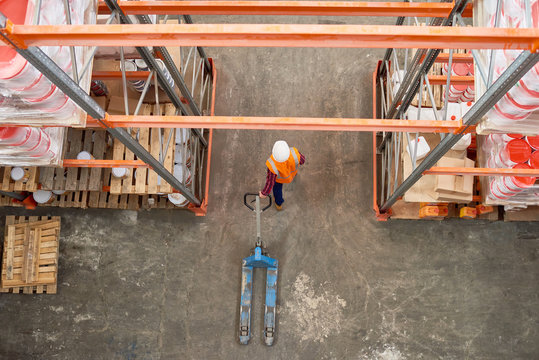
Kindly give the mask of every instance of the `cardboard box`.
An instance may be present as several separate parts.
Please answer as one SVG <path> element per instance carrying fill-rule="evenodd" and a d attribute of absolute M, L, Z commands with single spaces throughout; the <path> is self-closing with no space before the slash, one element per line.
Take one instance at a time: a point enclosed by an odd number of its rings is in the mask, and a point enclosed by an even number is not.
<path fill-rule="evenodd" d="M 438 193 L 434 191 L 437 175 L 425 175 L 417 182 L 404 194 L 403 199 L 406 202 L 427 202 L 431 203 L 444 202 L 451 202 L 449 203 L 461 202 L 466 203 L 471 201 L 472 194 L 470 194 L 457 200 L 455 194 L 451 195 L 451 198 L 440 198 Z M 399 174 L 399 181 L 407 177 L 412 173 L 413 169 L 409 154 L 406 150 L 406 146 L 401 146 L 401 155 L 402 176 Z M 440 138 L 439 134 L 420 133 L 420 135 L 424 137 L 431 148 L 433 148 L 439 144 Z M 466 159 L 466 151 L 449 150 L 444 156 L 443 159 L 449 158 L 453 159 L 462 160 Z M 422 163 L 421 158 L 415 162 L 417 164 Z M 461 162 L 459 166 L 463 166 Z"/>
<path fill-rule="evenodd" d="M 473 193 L 473 176 L 469 175 L 465 176 L 459 175 L 436 175 L 434 190 L 431 194 L 435 199 L 443 201 L 449 201 L 460 200 L 464 201 L 468 200 L 471 201 Z M 444 157 L 437 163 L 437 167 L 474 167 L 474 161 L 467 158 L 463 159 L 459 159 Z"/>

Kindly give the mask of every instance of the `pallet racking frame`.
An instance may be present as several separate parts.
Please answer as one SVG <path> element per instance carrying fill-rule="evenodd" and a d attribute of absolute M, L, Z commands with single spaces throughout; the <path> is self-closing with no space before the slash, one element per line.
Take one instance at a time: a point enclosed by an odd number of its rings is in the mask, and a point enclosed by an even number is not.
<path fill-rule="evenodd" d="M 516 29 L 458 27 L 452 26 L 473 14 L 473 5 L 467 0 L 444 1 L 439 3 L 383 2 L 241 1 L 126 1 L 106 0 L 98 5 L 100 13 L 119 17 L 121 24 L 93 25 L 14 25 L 4 15 L 0 16 L 0 31 L 4 44 L 12 47 L 37 68 L 76 103 L 89 114 L 88 126 L 102 127 L 137 155 L 139 161 L 110 162 L 95 160 L 80 161 L 64 160 L 64 166 L 106 167 L 114 166 L 150 167 L 186 197 L 198 214 L 205 214 L 208 192 L 203 200 L 197 198 L 123 129 L 133 127 L 173 127 L 210 129 L 206 181 L 207 187 L 211 149 L 211 129 L 269 129 L 302 130 L 373 131 L 373 182 L 374 194 L 373 207 L 379 220 L 387 219 L 396 200 L 424 174 L 515 175 L 539 175 L 539 171 L 486 169 L 437 168 L 432 166 L 467 132 L 473 132 L 475 123 L 539 60 L 539 29 L 528 28 Z M 204 68 L 213 75 L 215 85 L 215 67 L 201 46 L 225 46 L 388 48 L 373 76 L 373 119 L 221 117 L 201 113 L 183 83 L 181 75 L 170 59 L 164 46 L 194 46 L 204 61 Z M 168 88 L 163 73 L 156 64 L 154 55 L 162 59 L 179 86 L 182 94 L 188 101 L 188 109 L 169 87 L 166 92 L 181 113 L 173 116 L 109 115 L 64 72 L 37 47 L 46 45 L 81 46 L 135 46 L 163 87 Z M 522 54 L 459 121 L 444 121 L 406 120 L 401 116 L 423 83 L 442 84 L 450 78 L 425 76 L 434 62 L 470 62 L 470 55 L 442 54 L 441 48 L 501 49 L 506 48 L 523 50 Z M 392 170 L 375 158 L 387 159 L 395 144 L 393 134 L 418 131 L 446 134 L 440 143 L 389 196 L 380 196 L 378 179 L 393 176 Z M 259 14 L 265 15 L 398 16 L 396 25 L 387 26 L 379 25 L 209 24 L 192 24 L 191 15 Z M 420 48 L 407 68 L 403 84 L 387 110 L 381 112 L 377 104 L 392 57 L 397 49 Z M 148 14 L 183 16 L 185 24 L 151 24 Z M 139 79 L 152 74 L 131 74 L 123 68 L 121 72 L 97 72 L 95 78 L 112 78 Z M 426 17 L 430 26 L 403 26 L 406 17 L 411 18 Z M 133 25 L 128 15 L 135 15 L 143 25 Z M 463 77 L 451 80 L 466 84 L 474 79 Z M 192 130 L 204 145 L 203 138 L 197 130 Z M 149 51 L 148 46 L 155 46 L 155 55 Z M 382 188 L 388 186 L 382 179 Z"/>

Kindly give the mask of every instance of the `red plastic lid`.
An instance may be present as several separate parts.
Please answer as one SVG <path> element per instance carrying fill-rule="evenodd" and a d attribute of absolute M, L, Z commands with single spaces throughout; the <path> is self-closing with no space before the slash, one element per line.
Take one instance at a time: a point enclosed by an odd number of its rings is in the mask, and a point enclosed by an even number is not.
<path fill-rule="evenodd" d="M 526 177 L 514 176 L 516 177 L 512 177 L 512 179 L 515 185 L 519 187 L 524 188 L 532 186 L 535 182 L 536 181 L 536 177 Z M 532 169 L 532 167 L 527 164 L 518 164 L 514 166 L 513 165 L 513 169 Z"/>
<path fill-rule="evenodd" d="M 464 76 L 468 75 L 469 71 L 469 68 L 467 64 L 463 63 L 456 63 L 452 65 L 452 69 L 456 76 Z"/>
<path fill-rule="evenodd" d="M 532 168 L 537 169 L 539 169 L 539 151 L 534 151 L 536 152 L 533 152 L 530 158 L 530 161 L 529 161 Z"/>
<path fill-rule="evenodd" d="M 512 133 L 514 134 L 505 134 L 509 137 L 516 139 L 522 139 L 523 137 L 524 136 L 520 134 L 516 134 Z"/>
<path fill-rule="evenodd" d="M 19 128 L 18 127 L 10 126 L 3 126 L 1 127 L 0 128 L 0 139 L 5 140 L 5 139 L 9 139 L 15 136 L 19 130 Z"/>
<path fill-rule="evenodd" d="M 515 163 L 523 163 L 529 160 L 531 153 L 531 148 L 529 144 L 525 140 L 519 139 L 513 139 L 507 143 L 505 148 L 508 154 L 510 160 Z"/>
<path fill-rule="evenodd" d="M 13 77 L 22 71 L 27 61 L 21 56 L 17 54 L 15 50 L 7 46 L 5 46 L 0 48 L 0 78 L 4 79 L 8 79 Z M 26 21 L 27 12 L 30 16 L 32 12 L 27 10 L 34 6 L 28 4 L 28 0 L 5 0 L 0 2 L 0 11 L 15 24 L 24 24 Z"/>
<path fill-rule="evenodd" d="M 539 135 L 535 136 L 527 136 L 526 139 L 528 143 L 533 149 L 538 150 L 539 148 Z"/>
<path fill-rule="evenodd" d="M 469 87 L 466 85 L 452 85 L 455 90 L 459 92 L 464 92 Z"/>
<path fill-rule="evenodd" d="M 474 65 L 472 64 L 467 64 L 469 73 L 470 75 L 474 75 Z"/>

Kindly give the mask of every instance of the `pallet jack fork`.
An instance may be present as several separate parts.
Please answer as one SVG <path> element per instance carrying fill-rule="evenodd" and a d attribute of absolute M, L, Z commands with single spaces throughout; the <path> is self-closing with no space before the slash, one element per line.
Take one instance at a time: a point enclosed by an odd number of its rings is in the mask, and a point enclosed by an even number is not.
<path fill-rule="evenodd" d="M 247 257 L 242 260 L 242 280 L 239 331 L 239 337 L 240 343 L 245 345 L 249 342 L 251 335 L 251 316 L 252 294 L 253 268 L 267 268 L 265 303 L 264 328 L 264 340 L 266 345 L 271 346 L 274 342 L 276 326 L 276 309 L 278 266 L 278 260 L 269 257 L 261 239 L 260 214 L 272 206 L 272 199 L 269 195 L 269 204 L 261 210 L 260 205 L 260 198 L 258 194 L 246 193 L 244 196 L 244 204 L 250 209 L 256 213 L 257 233 L 255 248 L 252 249 L 251 256 Z M 247 203 L 247 198 L 250 196 L 255 196 L 255 205 L 255 209 Z"/>

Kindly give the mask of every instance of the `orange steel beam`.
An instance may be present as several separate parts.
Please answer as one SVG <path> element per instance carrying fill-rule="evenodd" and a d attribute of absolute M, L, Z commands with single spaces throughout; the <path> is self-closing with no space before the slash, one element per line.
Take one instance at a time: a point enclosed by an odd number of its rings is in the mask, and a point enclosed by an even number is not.
<path fill-rule="evenodd" d="M 458 53 L 454 53 L 453 55 L 452 62 L 455 63 L 468 63 L 472 64 L 473 62 L 473 58 L 472 54 L 467 53 L 463 54 Z M 449 53 L 440 53 L 436 59 L 435 60 L 436 63 L 448 63 L 449 61 Z M 424 58 L 423 56 L 422 61 Z"/>
<path fill-rule="evenodd" d="M 517 169 L 495 168 L 473 168 L 451 167 L 432 167 L 430 170 L 424 171 L 423 175 L 462 175 L 485 176 L 514 176 L 539 177 L 539 169 Z"/>
<path fill-rule="evenodd" d="M 451 85 L 474 85 L 474 76 L 456 76 L 452 75 L 450 78 L 451 82 Z M 430 84 L 433 85 L 446 85 L 447 81 L 447 76 L 445 75 L 428 75 L 428 79 Z M 121 74 L 120 72 L 120 76 L 121 78 Z"/>
<path fill-rule="evenodd" d="M 91 160 L 67 159 L 63 159 L 63 167 L 92 168 L 112 168 L 116 167 L 121 168 L 149 168 L 150 166 L 141 160 L 99 160 L 95 159 Z"/>
<path fill-rule="evenodd" d="M 123 76 L 121 71 L 92 71 L 92 79 L 97 80 L 110 80 L 119 79 Z M 129 80 L 145 80 L 148 78 L 150 71 L 125 71 L 126 79 Z"/>
<path fill-rule="evenodd" d="M 92 71 L 92 80 L 116 80 L 122 78 L 122 71 Z M 474 76 L 459 76 L 451 75 L 451 85 L 474 85 Z M 126 80 L 146 80 L 149 75 L 149 71 L 126 71 Z M 444 75 L 429 75 L 428 77 L 430 85 L 446 85 L 446 81 L 447 77 Z"/>
<path fill-rule="evenodd" d="M 382 131 L 452 133 L 459 131 L 462 127 L 462 120 L 456 121 L 401 120 L 395 119 L 332 118 L 283 117 L 250 117 L 228 116 L 145 116 L 109 115 L 108 120 L 111 127 L 136 127 L 185 128 L 234 129 L 312 130 L 333 131 Z M 88 116 L 87 127 L 100 127 L 99 122 Z"/>
<path fill-rule="evenodd" d="M 25 46 L 191 46 L 228 47 L 306 47 L 377 48 L 439 48 L 442 43 L 444 48 L 505 49 L 520 49 L 535 52 L 539 45 L 539 28 L 493 28 L 396 26 L 390 25 L 353 25 L 257 24 L 181 24 L 135 25 L 114 24 L 108 25 L 14 25 L 2 30 L 13 41 Z"/>
<path fill-rule="evenodd" d="M 427 17 L 448 17 L 453 7 L 453 3 L 435 3 L 419 2 L 415 3 L 399 2 L 365 2 L 331 1 L 139 1 L 135 2 L 129 1 L 119 1 L 119 5 L 126 14 L 137 15 L 153 14 L 164 15 L 284 15 L 307 16 L 404 16 Z M 99 2 L 99 14 L 110 14 L 110 10 L 104 2 Z M 463 13 L 464 18 L 473 16 L 472 4 L 469 4 Z"/>

